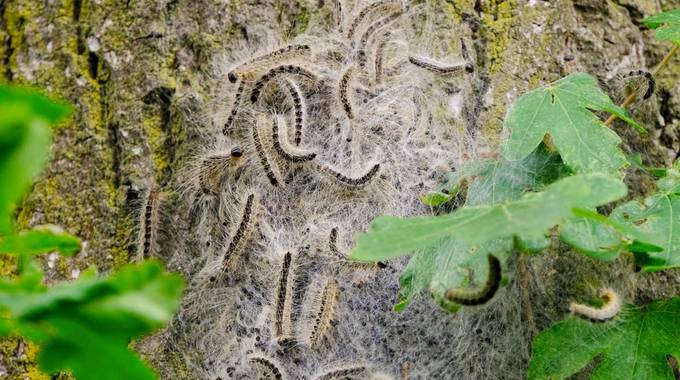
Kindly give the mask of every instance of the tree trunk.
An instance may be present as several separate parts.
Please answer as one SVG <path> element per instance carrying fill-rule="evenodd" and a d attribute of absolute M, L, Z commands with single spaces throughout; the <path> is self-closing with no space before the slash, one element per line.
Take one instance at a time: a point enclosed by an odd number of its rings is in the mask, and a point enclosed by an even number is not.
<path fill-rule="evenodd" d="M 74 104 L 73 118 L 55 129 L 52 161 L 17 214 L 21 226 L 57 223 L 86 241 L 83 251 L 73 259 L 63 258 L 45 270 L 52 281 L 74 278 L 91 264 L 106 272 L 138 257 L 137 214 L 146 190 L 157 187 L 166 193 L 158 247 L 151 253 L 187 276 L 188 296 L 170 328 L 140 343 L 138 348 L 164 379 L 221 379 L 253 376 L 258 367 L 251 355 L 271 356 L 288 378 L 308 378 L 337 364 L 362 364 L 391 377 L 458 379 L 524 379 L 534 334 L 564 317 L 568 301 L 604 284 L 621 291 L 627 302 L 640 303 L 678 293 L 680 282 L 677 272 L 635 273 L 629 259 L 607 263 L 590 260 L 556 243 L 547 253 L 513 259 L 503 271 L 509 281 L 490 303 L 449 315 L 424 294 L 401 313 L 392 311 L 398 288 L 398 276 L 406 261 L 396 260 L 383 269 L 347 268 L 329 272 L 325 254 L 329 230 L 338 226 L 341 250 L 378 214 L 414 215 L 429 212 L 416 199 L 421 192 L 436 185 L 450 167 L 497 151 L 506 108 L 526 91 L 577 71 L 592 73 L 609 86 L 616 71 L 656 66 L 670 46 L 656 41 L 638 19 L 680 6 L 680 0 L 555 1 L 527 0 L 430 1 L 410 3 L 395 33 L 410 45 L 396 47 L 431 56 L 464 56 L 465 46 L 474 71 L 450 80 L 429 76 L 430 88 L 407 74 L 394 82 L 395 94 L 376 100 L 368 95 L 367 108 L 407 97 L 397 86 L 420 89 L 434 120 L 431 140 L 422 149 L 436 151 L 438 143 L 451 155 L 427 161 L 391 160 L 394 145 L 357 142 L 370 133 L 347 121 L 341 109 L 329 115 L 325 125 L 305 127 L 329 145 L 319 155 L 334 168 L 350 167 L 357 172 L 383 159 L 375 184 L 361 190 L 336 190 L 338 185 L 299 166 L 281 169 L 286 187 L 271 188 L 268 180 L 253 180 L 261 162 L 239 130 L 225 139 L 220 132 L 229 114 L 235 87 L 225 76 L 234 63 L 295 40 L 310 44 L 313 50 L 333 51 L 333 40 L 328 37 L 337 22 L 338 9 L 333 1 L 147 0 L 0 0 L 0 74 L 7 83 L 35 85 Z M 626 151 L 641 152 L 645 163 L 669 166 L 680 147 L 677 131 L 680 124 L 680 65 L 677 57 L 656 77 L 658 89 L 651 99 L 631 111 L 652 133 L 642 136 L 623 124 L 614 123 Z M 338 280 L 339 289 L 331 325 L 318 349 L 301 344 L 285 349 L 276 342 L 272 319 L 281 260 L 291 250 L 299 277 L 294 314 L 301 318 L 328 278 Z M 203 182 L 195 174 L 206 154 L 240 145 L 245 151 L 247 185 L 228 176 L 215 195 L 202 193 Z M 260 195 L 260 223 L 242 255 L 225 273 L 215 267 L 240 221 L 247 194 Z M 21 379 L 35 374 L 33 352 L 15 340 L 2 344 L 4 372 Z M 634 196 L 651 190 L 654 179 L 632 170 L 627 181 Z M 342 64 L 328 64 L 331 82 L 340 78 Z M 345 142 L 320 130 L 336 128 L 336 120 Z M 389 129 L 389 120 L 375 115 L 370 121 Z M 239 125 L 257 123 L 254 109 Z M 314 107 L 324 107 L 335 94 L 331 92 Z M 351 5 L 343 1 L 345 20 Z"/>

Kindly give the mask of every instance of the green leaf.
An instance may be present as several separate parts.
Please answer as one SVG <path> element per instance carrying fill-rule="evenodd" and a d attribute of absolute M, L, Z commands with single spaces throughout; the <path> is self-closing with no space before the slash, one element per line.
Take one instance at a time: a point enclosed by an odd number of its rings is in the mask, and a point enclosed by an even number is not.
<path fill-rule="evenodd" d="M 654 302 L 640 309 L 630 305 L 624 307 L 615 320 L 608 322 L 594 323 L 575 317 L 570 317 L 542 332 L 535 338 L 532 349 L 532 356 L 528 372 L 528 379 L 564 379 L 576 373 L 585 367 L 597 357 L 601 358 L 595 366 L 592 378 L 597 380 L 640 379 L 674 379 L 673 371 L 667 360 L 667 354 L 680 359 L 680 330 L 677 325 L 680 315 L 680 297 Z"/>
<path fill-rule="evenodd" d="M 658 40 L 668 40 L 680 45 L 680 8 L 645 18 L 640 21 L 652 29 L 656 29 L 655 34 L 655 38 Z"/>
<path fill-rule="evenodd" d="M 4 184 L 0 188 L 0 234 L 8 234 L 12 228 L 12 212 L 14 205 L 26 191 L 42 168 L 47 158 L 50 141 L 50 134 L 49 123 L 55 123 L 70 112 L 67 106 L 53 101 L 33 91 L 0 85 L 0 183 Z"/>
<path fill-rule="evenodd" d="M 478 247 L 472 246 L 462 241 L 451 238 L 445 238 L 438 244 L 413 255 L 400 278 L 399 302 L 395 307 L 396 312 L 406 308 L 414 296 L 427 289 L 431 291 L 433 297 L 448 310 L 453 312 L 459 308 L 446 300 L 444 295 L 449 288 L 474 288 L 483 286 L 488 274 L 487 254 L 494 254 L 504 266 L 512 247 L 512 240 L 507 238 L 487 242 Z"/>
<path fill-rule="evenodd" d="M 179 275 L 165 273 L 158 262 L 147 262 L 139 265 L 128 265 L 109 278 L 85 276 L 73 283 L 57 285 L 41 292 L 16 290 L 0 292 L 0 305 L 8 311 L 17 324 L 19 332 L 40 344 L 39 364 L 43 370 L 49 373 L 59 370 L 69 369 L 79 380 L 96 379 L 150 379 L 156 377 L 128 348 L 128 342 L 158 328 L 169 321 L 178 304 L 182 288 L 182 279 Z"/>
<path fill-rule="evenodd" d="M 580 216 L 576 216 L 569 219 L 560 229 L 560 239 L 586 255 L 593 258 L 606 261 L 612 261 L 616 259 L 621 252 L 625 251 L 627 245 L 621 233 L 617 229 L 612 226 L 590 217 Z"/>
<path fill-rule="evenodd" d="M 383 260 L 411 253 L 412 251 L 436 245 L 442 238 L 449 237 L 461 240 L 471 245 L 478 245 L 490 240 L 516 235 L 528 240 L 537 239 L 544 235 L 546 231 L 572 214 L 572 207 L 595 207 L 623 197 L 627 191 L 626 187 L 620 180 L 605 174 L 592 173 L 572 176 L 562 179 L 548 186 L 541 192 L 525 194 L 522 198 L 492 206 L 464 207 L 451 214 L 441 216 L 402 218 L 387 216 L 378 217 L 372 224 L 367 233 L 359 236 L 357 245 L 350 256 L 354 259 L 368 261 Z"/>
<path fill-rule="evenodd" d="M 63 255 L 67 256 L 71 256 L 80 251 L 80 240 L 76 237 L 64 232 L 60 227 L 52 225 L 45 225 L 36 227 L 30 230 L 0 238 L 0 253 L 22 255 L 34 255 L 52 252 L 58 252 Z"/>
<path fill-rule="evenodd" d="M 546 134 L 550 135 L 564 162 L 576 172 L 597 172 L 616 173 L 626 165 L 626 158 L 618 146 L 622 142 L 617 134 L 607 127 L 603 123 L 592 111 L 605 111 L 615 115 L 637 128 L 644 131 L 628 114 L 626 110 L 614 104 L 608 96 L 598 87 L 596 78 L 584 73 L 574 73 L 547 86 L 526 93 L 510 108 L 505 119 L 505 126 L 510 132 L 510 137 L 502 144 L 502 153 L 505 158 L 512 161 L 521 160 L 528 156 L 543 140 Z"/>

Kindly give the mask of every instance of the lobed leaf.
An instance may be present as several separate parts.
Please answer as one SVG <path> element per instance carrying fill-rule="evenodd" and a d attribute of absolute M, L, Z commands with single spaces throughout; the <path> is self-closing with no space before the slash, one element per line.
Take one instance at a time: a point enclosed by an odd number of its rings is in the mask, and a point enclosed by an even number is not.
<path fill-rule="evenodd" d="M 600 380 L 629 379 L 675 379 L 672 369 L 668 362 L 668 355 L 680 360 L 680 331 L 677 327 L 677 322 L 680 318 L 680 297 L 655 302 L 640 308 L 628 304 L 613 321 L 594 323 L 572 316 L 541 332 L 534 340 L 528 374 L 528 379 L 564 379 L 578 372 L 599 357 L 592 374 L 592 379 Z"/>
<path fill-rule="evenodd" d="M 507 160 L 515 161 L 524 159 L 549 135 L 565 163 L 576 172 L 597 172 L 616 173 L 627 164 L 626 158 L 618 146 L 622 142 L 617 134 L 605 126 L 593 111 L 605 111 L 615 115 L 641 131 L 645 131 L 628 114 L 626 110 L 618 106 L 598 87 L 596 78 L 584 73 L 574 73 L 547 86 L 526 93 L 512 105 L 506 116 L 504 126 L 510 133 L 509 138 L 502 144 L 502 154 Z"/>
<path fill-rule="evenodd" d="M 641 22 L 652 29 L 656 29 L 655 34 L 655 38 L 658 40 L 668 40 L 680 45 L 680 9 L 676 9 L 642 19 Z"/>

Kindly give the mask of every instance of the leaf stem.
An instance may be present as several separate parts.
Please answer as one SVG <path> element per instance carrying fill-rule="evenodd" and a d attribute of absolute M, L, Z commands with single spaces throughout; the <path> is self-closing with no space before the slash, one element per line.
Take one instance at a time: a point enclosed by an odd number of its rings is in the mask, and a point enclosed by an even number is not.
<path fill-rule="evenodd" d="M 665 66 L 666 66 L 671 59 L 675 54 L 680 46 L 680 45 L 674 44 L 673 48 L 667 53 L 659 64 L 652 70 L 651 74 L 655 75 Z M 631 104 L 636 98 L 636 94 L 637 93 L 633 92 L 621 103 L 620 107 L 624 108 Z M 617 119 L 616 115 L 612 114 L 603 124 L 607 126 L 614 122 L 613 121 Z"/>

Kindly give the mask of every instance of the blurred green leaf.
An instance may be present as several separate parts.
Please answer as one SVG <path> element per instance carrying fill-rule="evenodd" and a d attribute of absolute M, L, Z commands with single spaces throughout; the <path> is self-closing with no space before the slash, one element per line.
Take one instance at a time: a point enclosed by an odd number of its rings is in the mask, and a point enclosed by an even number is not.
<path fill-rule="evenodd" d="M 552 141 L 566 164 L 576 172 L 596 172 L 617 173 L 626 163 L 625 156 L 618 146 L 621 141 L 617 134 L 607 127 L 603 123 L 592 111 L 605 111 L 615 115 L 643 132 L 643 128 L 636 123 L 628 114 L 626 110 L 614 104 L 608 96 L 598 87 L 596 78 L 584 73 L 574 73 L 547 86 L 526 93 L 511 106 L 505 119 L 505 128 L 510 131 L 509 138 L 502 144 L 502 154 L 507 160 L 514 161 L 521 160 L 530 155 L 543 140 L 547 133 L 551 136 Z"/>
<path fill-rule="evenodd" d="M 76 237 L 67 233 L 57 226 L 51 225 L 45 225 L 33 228 L 33 229 L 4 237 L 0 237 L 0 254 L 35 255 L 52 252 L 58 252 L 63 255 L 67 256 L 71 256 L 80 251 L 80 240 Z"/>
<path fill-rule="evenodd" d="M 652 29 L 656 29 L 655 34 L 655 38 L 658 40 L 668 40 L 680 45 L 680 8 L 662 13 L 642 19 L 641 22 Z"/>
<path fill-rule="evenodd" d="M 534 340 L 528 374 L 530 380 L 555 379 L 565 379 L 578 372 L 599 357 L 592 375 L 592 379 L 604 380 L 635 379 L 676 379 L 666 356 L 671 355 L 676 359 L 680 358 L 680 331 L 677 327 L 677 322 L 680 318 L 680 297 L 666 300 L 660 300 L 640 308 L 631 305 L 625 306 L 614 321 L 595 323 L 575 317 L 570 317 L 541 332 Z"/>
<path fill-rule="evenodd" d="M 451 237 L 475 246 L 494 239 L 516 236 L 526 240 L 540 239 L 552 226 L 563 221 L 572 215 L 572 209 L 576 207 L 594 207 L 611 202 L 624 196 L 627 191 L 626 186 L 618 179 L 605 174 L 592 173 L 572 176 L 562 179 L 548 186 L 541 192 L 525 194 L 522 198 L 492 206 L 464 207 L 451 214 L 441 216 L 404 218 L 385 216 L 375 219 L 368 232 L 359 236 L 357 245 L 350 256 L 354 259 L 368 261 L 384 260 L 411 253 L 415 250 L 427 248 L 437 244 L 442 238 Z"/>
<path fill-rule="evenodd" d="M 47 158 L 50 141 L 50 132 L 49 125 L 58 121 L 70 112 L 68 107 L 31 90 L 9 87 L 0 85 L 0 183 L 6 184 L 0 187 L 0 234 L 8 234 L 12 228 L 12 213 L 15 204 L 28 189 L 36 176 L 42 168 Z"/>
<path fill-rule="evenodd" d="M 19 332 L 40 344 L 39 362 L 42 369 L 49 373 L 59 370 L 69 369 L 79 380 L 96 379 L 148 379 L 155 378 L 152 371 L 126 347 L 131 339 L 137 338 L 160 327 L 169 321 L 178 305 L 183 283 L 179 275 L 165 273 L 159 263 L 151 261 L 138 265 L 128 265 L 110 277 L 85 276 L 74 283 L 56 285 L 51 288 L 43 288 L 41 292 L 29 291 L 0 292 L 0 306 L 9 311 L 11 316 L 16 322 Z"/>

